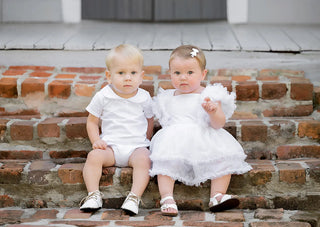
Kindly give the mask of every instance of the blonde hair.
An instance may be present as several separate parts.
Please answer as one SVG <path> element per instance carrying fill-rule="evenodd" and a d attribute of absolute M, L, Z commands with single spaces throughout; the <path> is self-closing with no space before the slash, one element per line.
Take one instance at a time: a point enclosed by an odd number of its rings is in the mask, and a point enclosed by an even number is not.
<path fill-rule="evenodd" d="M 173 50 L 170 56 L 169 63 L 169 69 L 170 67 L 170 63 L 174 58 L 178 57 L 186 59 L 193 58 L 195 58 L 198 62 L 201 69 L 202 70 L 204 70 L 206 67 L 206 59 L 204 54 L 202 50 L 199 48 L 195 46 L 191 45 L 182 45 Z M 192 55 L 192 53 L 194 53 L 195 49 L 199 51 L 196 54 Z"/>
<path fill-rule="evenodd" d="M 108 70 L 110 70 L 112 66 L 112 64 L 116 57 L 120 55 L 125 58 L 129 60 L 137 60 L 142 68 L 144 59 L 141 50 L 134 46 L 129 44 L 122 44 L 120 45 L 119 45 L 110 50 L 109 54 L 107 55 L 106 60 L 105 62 Z"/>

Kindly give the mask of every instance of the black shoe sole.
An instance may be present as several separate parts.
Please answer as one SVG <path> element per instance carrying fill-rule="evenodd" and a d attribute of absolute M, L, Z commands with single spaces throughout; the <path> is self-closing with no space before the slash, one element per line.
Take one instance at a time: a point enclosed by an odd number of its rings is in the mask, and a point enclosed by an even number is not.
<path fill-rule="evenodd" d="M 211 207 L 210 206 L 210 211 L 213 212 L 219 212 L 231 209 L 236 208 L 240 203 L 239 199 L 235 198 L 231 198 L 231 199 L 225 201 L 215 206 Z"/>
<path fill-rule="evenodd" d="M 130 210 L 125 209 L 121 208 L 127 215 L 131 216 L 135 216 L 137 214 L 135 213 Z"/>
<path fill-rule="evenodd" d="M 80 209 L 80 211 L 88 213 L 90 212 L 94 212 L 102 208 L 100 207 L 98 208 L 86 208 Z"/>

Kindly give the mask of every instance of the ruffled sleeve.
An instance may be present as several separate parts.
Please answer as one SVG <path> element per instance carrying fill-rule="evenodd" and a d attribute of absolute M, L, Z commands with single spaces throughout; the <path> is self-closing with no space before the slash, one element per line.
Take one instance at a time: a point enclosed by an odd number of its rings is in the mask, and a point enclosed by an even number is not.
<path fill-rule="evenodd" d="M 209 85 L 202 91 L 201 96 L 201 100 L 203 100 L 207 97 L 208 97 L 213 101 L 220 101 L 222 109 L 225 115 L 226 119 L 229 119 L 233 114 L 236 108 L 235 100 L 236 96 L 234 92 L 229 92 L 226 87 L 222 86 L 222 84 L 218 83 L 217 84 Z"/>
<path fill-rule="evenodd" d="M 157 95 L 158 96 L 153 97 L 153 102 L 152 109 L 154 114 L 159 121 L 159 122 L 161 125 L 163 127 L 167 125 L 169 121 L 169 116 L 167 112 L 166 111 L 166 104 L 167 104 L 170 97 L 171 92 L 172 94 L 171 90 L 165 90 L 161 88 L 159 88 Z"/>

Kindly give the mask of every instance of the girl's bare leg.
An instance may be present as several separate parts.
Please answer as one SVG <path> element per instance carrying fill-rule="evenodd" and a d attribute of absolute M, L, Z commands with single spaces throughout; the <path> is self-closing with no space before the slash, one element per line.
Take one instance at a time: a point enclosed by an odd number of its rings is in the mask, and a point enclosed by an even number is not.
<path fill-rule="evenodd" d="M 92 192 L 98 190 L 99 190 L 99 184 L 102 173 L 102 168 L 105 167 L 112 166 L 116 163 L 115 162 L 113 151 L 110 147 L 106 147 L 108 148 L 106 150 L 96 149 L 89 152 L 85 165 L 83 169 L 83 176 L 86 187 L 88 192 Z"/>
<path fill-rule="evenodd" d="M 168 196 L 173 196 L 173 192 L 175 180 L 174 181 L 171 177 L 164 175 L 158 175 L 158 182 L 159 190 L 161 198 L 162 199 Z M 178 212 L 174 209 L 172 208 L 168 208 L 164 210 L 164 212 L 169 213 L 174 213 Z M 169 204 L 175 203 L 175 201 L 170 199 L 169 199 L 164 202 L 164 203 Z"/>
<path fill-rule="evenodd" d="M 219 193 L 224 194 L 226 193 L 230 182 L 231 176 L 231 174 L 223 176 L 222 177 L 211 180 L 211 187 L 210 198 L 212 198 L 215 194 Z M 220 199 L 222 199 L 218 197 L 218 201 Z"/>
<path fill-rule="evenodd" d="M 131 191 L 139 197 L 141 197 L 148 184 L 150 178 L 149 175 L 149 170 L 151 167 L 151 161 L 149 157 L 150 153 L 150 152 L 147 148 L 141 147 L 143 148 L 137 148 L 131 155 L 129 159 L 129 166 L 133 168 L 133 180 L 132 184 Z"/>

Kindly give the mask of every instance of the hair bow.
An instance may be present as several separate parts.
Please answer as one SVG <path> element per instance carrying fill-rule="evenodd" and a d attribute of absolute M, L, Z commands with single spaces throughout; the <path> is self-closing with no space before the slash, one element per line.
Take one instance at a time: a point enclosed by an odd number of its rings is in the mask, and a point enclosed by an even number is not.
<path fill-rule="evenodd" d="M 195 57 L 199 52 L 199 50 L 195 48 L 192 48 L 192 51 L 190 53 L 191 57 Z"/>

